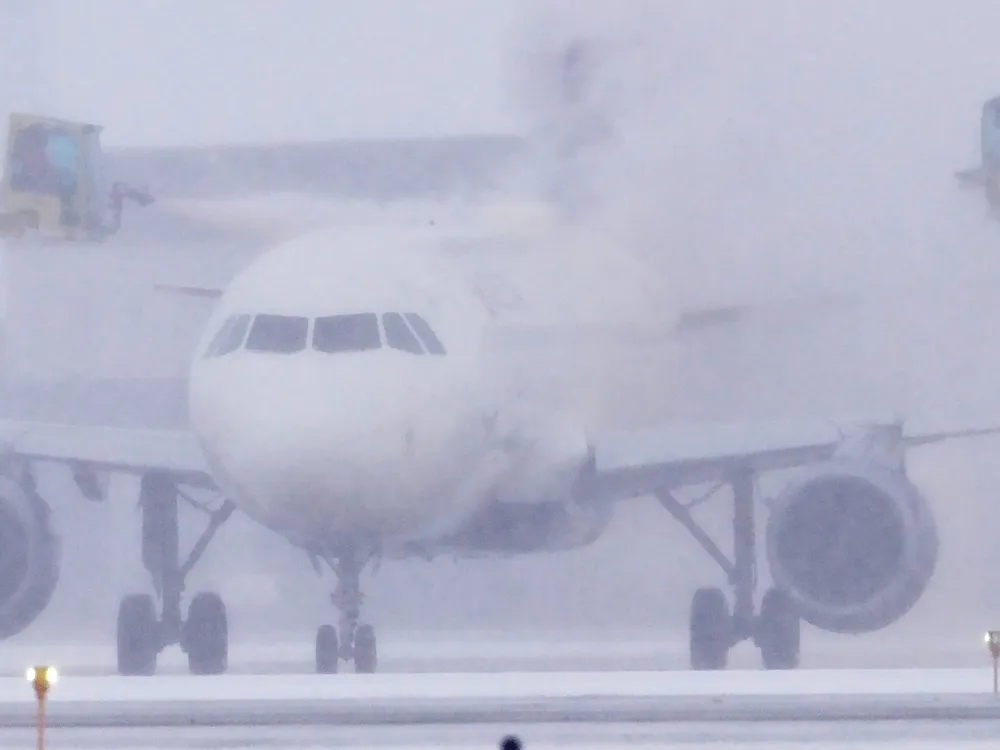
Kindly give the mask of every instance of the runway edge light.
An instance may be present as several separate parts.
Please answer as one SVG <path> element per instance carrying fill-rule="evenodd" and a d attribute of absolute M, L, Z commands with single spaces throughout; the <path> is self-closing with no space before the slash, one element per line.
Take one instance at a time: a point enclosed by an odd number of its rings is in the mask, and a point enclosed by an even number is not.
<path fill-rule="evenodd" d="M 44 750 L 45 744 L 45 708 L 48 689 L 57 682 L 58 676 L 57 670 L 52 666 L 33 666 L 26 670 L 26 678 L 33 688 L 36 696 L 37 702 L 36 735 L 37 734 L 36 750 Z"/>
<path fill-rule="evenodd" d="M 40 698 L 47 693 L 48 689 L 58 681 L 58 674 L 56 668 L 51 666 L 35 666 L 26 669 L 26 678 L 32 685 L 36 693 Z"/>
<path fill-rule="evenodd" d="M 990 630 L 985 633 L 984 639 L 990 653 L 993 664 L 993 691 L 996 695 L 1000 689 L 1000 630 Z"/>

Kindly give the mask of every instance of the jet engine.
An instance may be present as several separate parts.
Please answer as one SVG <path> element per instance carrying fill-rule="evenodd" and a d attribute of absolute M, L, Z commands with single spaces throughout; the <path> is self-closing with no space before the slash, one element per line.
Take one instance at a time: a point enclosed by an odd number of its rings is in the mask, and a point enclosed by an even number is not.
<path fill-rule="evenodd" d="M 0 477 L 0 638 L 6 638 L 21 632 L 36 619 L 48 605 L 58 580 L 59 568 L 59 543 L 51 529 L 49 507 L 30 485 L 24 486 L 5 477 Z"/>
<path fill-rule="evenodd" d="M 921 597 L 934 572 L 938 550 L 937 528 L 926 500 L 902 472 L 869 462 L 837 460 L 812 468 L 783 491 L 774 502 L 766 530 L 767 555 L 774 584 L 790 592 L 804 620 L 821 629 L 841 633 L 865 633 L 885 628 L 907 613 Z"/>

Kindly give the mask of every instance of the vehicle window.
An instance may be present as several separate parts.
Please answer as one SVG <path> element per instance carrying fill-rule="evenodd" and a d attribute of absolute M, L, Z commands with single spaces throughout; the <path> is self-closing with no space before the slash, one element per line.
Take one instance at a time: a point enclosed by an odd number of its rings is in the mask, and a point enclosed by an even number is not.
<path fill-rule="evenodd" d="M 436 355 L 443 355 L 446 353 L 444 347 L 430 326 L 421 316 L 414 313 L 407 313 L 405 316 L 406 321 L 410 324 L 426 348 L 429 353 Z"/>
<path fill-rule="evenodd" d="M 325 353 L 356 352 L 381 348 L 381 335 L 376 314 L 370 313 L 319 317 L 315 320 L 312 343 L 314 349 Z"/>
<path fill-rule="evenodd" d="M 386 335 L 386 343 L 392 348 L 420 355 L 425 354 L 420 343 L 405 321 L 400 313 L 388 313 L 381 316 Z"/>
<path fill-rule="evenodd" d="M 309 318 L 266 314 L 257 314 L 254 319 L 246 341 L 245 347 L 247 351 L 277 353 L 293 353 L 303 350 L 306 345 L 309 323 Z"/>
<path fill-rule="evenodd" d="M 11 187 L 16 190 L 59 195 L 65 190 L 73 190 L 76 178 L 76 147 L 71 135 L 60 129 L 53 130 L 41 123 L 33 123 L 16 134 L 14 141 L 11 170 Z"/>

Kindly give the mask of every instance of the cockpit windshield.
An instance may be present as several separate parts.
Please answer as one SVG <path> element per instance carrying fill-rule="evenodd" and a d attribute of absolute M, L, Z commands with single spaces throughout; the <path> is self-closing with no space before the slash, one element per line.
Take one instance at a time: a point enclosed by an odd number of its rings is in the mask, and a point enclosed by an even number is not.
<path fill-rule="evenodd" d="M 331 354 L 379 350 L 384 344 L 387 348 L 416 355 L 445 355 L 444 346 L 425 319 L 414 313 L 365 313 L 321 316 L 312 321 L 307 317 L 269 314 L 242 314 L 232 315 L 225 319 L 205 350 L 204 357 L 219 357 L 237 351 L 242 346 L 247 352 L 290 354 L 305 350 L 310 344 L 314 351 Z"/>
<path fill-rule="evenodd" d="M 242 344 L 249 326 L 251 316 L 244 314 L 230 316 L 225 320 L 205 350 L 205 357 L 216 357 L 225 355 L 237 350 Z"/>
<path fill-rule="evenodd" d="M 419 315 L 414 313 L 405 313 L 406 320 L 414 330 L 423 343 L 429 353 L 433 355 L 445 355 L 445 348 L 425 319 Z"/>
<path fill-rule="evenodd" d="M 290 354 L 303 350 L 306 346 L 309 327 L 309 319 L 305 317 L 298 317 L 268 314 L 257 314 L 252 322 L 245 346 L 246 351 Z"/>
<path fill-rule="evenodd" d="M 382 316 L 383 325 L 386 333 L 386 341 L 389 347 L 399 350 L 423 356 L 424 352 L 420 343 L 401 315 L 397 313 L 387 313 Z"/>
<path fill-rule="evenodd" d="M 315 320 L 312 343 L 314 349 L 323 353 L 357 352 L 381 348 L 381 337 L 377 315 L 373 313 L 363 313 L 320 317 Z"/>
<path fill-rule="evenodd" d="M 445 351 L 439 340 L 425 320 L 417 314 L 391 312 L 382 314 L 368 313 L 328 316 L 317 318 L 314 324 L 312 344 L 313 349 L 326 353 L 337 353 L 369 351 L 382 348 L 382 333 L 384 329 L 384 343 L 388 348 L 417 355 L 431 354 L 443 355 Z"/>

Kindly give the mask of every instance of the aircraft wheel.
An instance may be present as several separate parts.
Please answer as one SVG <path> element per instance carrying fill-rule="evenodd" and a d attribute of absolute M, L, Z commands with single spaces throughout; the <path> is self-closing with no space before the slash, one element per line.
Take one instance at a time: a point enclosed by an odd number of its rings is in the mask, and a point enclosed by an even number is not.
<path fill-rule="evenodd" d="M 194 597 L 188 611 L 188 617 L 183 626 L 182 644 L 187 654 L 190 673 L 199 675 L 224 673 L 228 666 L 228 623 L 225 605 L 218 594 L 210 592 L 201 592 Z"/>
<path fill-rule="evenodd" d="M 377 664 L 377 646 L 375 633 L 372 625 L 360 625 L 355 633 L 354 652 L 355 673 L 373 674 L 376 670 Z"/>
<path fill-rule="evenodd" d="M 723 592 L 717 588 L 702 588 L 695 592 L 692 602 L 690 617 L 690 658 L 691 668 L 697 670 L 720 670 L 726 668 L 728 653 L 731 643 L 731 619 L 727 601 Z"/>
<path fill-rule="evenodd" d="M 339 643 L 336 629 L 332 625 L 326 624 L 319 627 L 316 637 L 315 652 L 316 674 L 336 674 L 339 669 Z"/>
<path fill-rule="evenodd" d="M 155 674 L 160 647 L 161 633 L 153 598 L 147 594 L 133 594 L 123 598 L 120 603 L 117 621 L 117 668 L 119 674 L 130 676 L 149 676 Z"/>
<path fill-rule="evenodd" d="M 793 601 L 786 591 L 776 588 L 769 588 L 762 601 L 758 620 L 756 641 L 760 649 L 763 663 L 766 669 L 793 669 L 798 666 L 800 657 L 801 623 Z"/>

